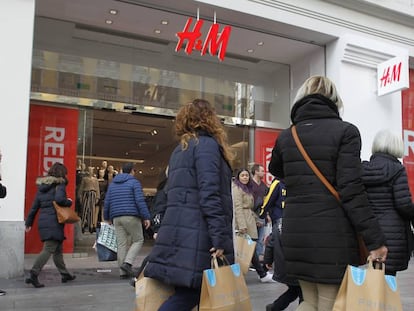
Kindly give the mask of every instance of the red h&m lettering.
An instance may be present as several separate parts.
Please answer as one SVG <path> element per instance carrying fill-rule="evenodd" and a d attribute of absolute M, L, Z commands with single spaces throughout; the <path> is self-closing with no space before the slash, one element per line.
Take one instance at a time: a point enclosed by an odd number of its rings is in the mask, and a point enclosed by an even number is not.
<path fill-rule="evenodd" d="M 194 48 L 194 45 L 197 50 L 201 50 L 202 46 L 202 39 L 198 39 L 202 36 L 200 30 L 203 24 L 203 20 L 197 20 L 197 21 L 194 27 L 193 31 L 189 31 L 189 28 L 192 23 L 192 18 L 188 18 L 188 19 L 182 32 L 179 32 L 176 34 L 179 39 L 175 51 L 177 52 L 181 49 L 183 44 L 185 40 L 187 40 L 187 44 L 185 50 L 185 52 L 189 55 L 191 54 Z"/>
<path fill-rule="evenodd" d="M 200 39 L 201 35 L 202 35 L 200 31 L 204 22 L 201 20 L 197 20 L 192 31 L 190 29 L 193 19 L 189 17 L 184 27 L 183 31 L 176 34 L 179 39 L 175 51 L 178 52 L 182 47 L 185 41 L 187 41 L 185 52 L 189 55 L 195 50 L 201 51 L 201 55 L 206 55 L 207 49 L 212 56 L 217 54 L 219 59 L 223 62 L 231 30 L 231 26 L 225 26 L 219 36 L 219 24 L 214 23 L 210 28 L 206 38 L 204 42 Z"/>
<path fill-rule="evenodd" d="M 223 30 L 218 37 L 219 28 L 219 24 L 213 24 L 210 28 L 207 36 L 202 50 L 201 55 L 205 54 L 208 48 L 211 56 L 217 55 L 217 50 L 219 46 L 219 49 L 218 57 L 222 62 L 224 59 L 231 30 L 231 26 L 224 26 Z"/>
<path fill-rule="evenodd" d="M 400 77 L 401 71 L 402 62 L 401 61 L 398 65 L 396 64 L 392 66 L 392 71 L 390 66 L 385 69 L 384 70 L 383 75 L 380 79 L 381 83 L 380 87 L 384 87 L 388 84 L 390 84 L 396 81 L 400 81 Z"/>

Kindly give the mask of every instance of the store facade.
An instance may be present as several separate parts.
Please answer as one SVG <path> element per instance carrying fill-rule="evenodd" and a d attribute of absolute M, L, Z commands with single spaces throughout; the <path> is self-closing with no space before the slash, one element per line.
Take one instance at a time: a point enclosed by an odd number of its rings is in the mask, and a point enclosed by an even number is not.
<path fill-rule="evenodd" d="M 36 236 L 25 236 L 23 220 L 31 201 L 33 178 L 43 173 L 44 155 L 49 152 L 71 162 L 73 175 L 78 160 L 97 168 L 104 159 L 109 159 L 118 165 L 124 160 L 141 159 L 132 148 L 122 151 L 122 157 L 112 151 L 120 149 L 108 138 L 116 133 L 125 138 L 128 129 L 125 124 L 145 123 L 148 129 L 159 131 L 170 126 L 179 105 L 199 96 L 212 101 L 230 134 L 230 141 L 237 150 L 239 166 L 245 166 L 252 162 L 267 163 L 272 146 L 279 130 L 289 126 L 289 111 L 295 91 L 307 77 L 317 74 L 326 75 L 336 82 L 345 103 L 344 119 L 358 125 L 363 139 L 363 159 L 369 158 L 370 142 L 381 124 L 402 133 L 402 100 L 400 91 L 378 97 L 377 92 L 377 64 L 400 55 L 414 56 L 414 37 L 406 24 L 381 19 L 380 13 L 390 11 L 383 7 L 376 16 L 360 13 L 337 5 L 332 1 L 237 1 L 237 10 L 233 1 L 185 1 L 177 8 L 168 7 L 163 1 L 106 1 L 104 11 L 117 10 L 119 15 L 114 17 L 113 23 L 122 23 L 116 30 L 107 26 L 97 26 L 88 1 L 83 4 L 73 1 L 62 9 L 62 1 L 57 1 L 55 10 L 39 1 L 36 10 L 32 1 L 18 1 L 6 8 L 27 16 L 17 44 L 12 35 L 4 36 L 10 47 L 6 52 L 13 65 L 4 64 L 7 76 L 20 75 L 4 92 L 6 101 L 14 102 L 15 110 L 1 106 L 2 116 L 8 116 L 0 126 L 3 133 L 9 133 L 1 143 L 3 158 L 3 182 L 9 186 L 9 197 L 0 204 L 0 231 L 3 240 L 13 241 L 0 259 L 7 269 L 5 277 L 23 273 L 24 243 L 28 252 L 35 252 Z M 176 33 L 182 31 L 189 17 L 196 19 L 197 10 L 206 24 L 201 33 L 206 37 L 215 15 L 221 28 L 232 27 L 224 59 L 194 50 L 190 55 L 177 48 Z M 60 122 L 66 133 L 77 131 L 77 136 L 57 143 L 66 144 L 63 151 L 34 139 L 34 132 L 47 123 L 49 129 Z M 153 168 L 145 179 L 150 180 L 167 162 L 169 149 L 175 144 L 173 137 L 168 136 L 169 144 L 163 150 L 155 149 L 144 162 L 156 158 L 145 170 Z M 127 31 L 129 16 L 135 16 L 148 26 Z M 73 229 L 68 228 L 67 252 L 73 251 Z M 150 35 L 154 30 L 150 20 L 155 18 L 160 32 L 167 37 Z M 99 139 L 106 135 L 109 146 L 98 149 Z M 22 27 L 17 21 L 9 20 L 6 27 Z M 42 162 L 33 156 L 34 149 L 43 156 Z M 145 145 L 148 137 L 138 139 L 135 143 Z M 11 159 L 19 168 L 18 172 L 11 168 Z M 370 1 L 356 1 L 369 6 Z M 71 118 L 62 124 L 63 116 Z M 162 146 L 162 142 L 157 142 L 154 148 Z M 157 159 L 156 154 L 167 154 Z"/>

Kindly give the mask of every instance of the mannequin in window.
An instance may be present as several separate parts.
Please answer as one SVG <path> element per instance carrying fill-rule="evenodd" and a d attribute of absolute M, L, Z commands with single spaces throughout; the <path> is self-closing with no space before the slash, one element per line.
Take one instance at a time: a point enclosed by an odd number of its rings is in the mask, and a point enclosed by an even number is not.
<path fill-rule="evenodd" d="M 112 182 L 113 177 L 115 177 L 117 173 L 114 169 L 115 168 L 111 165 L 109 165 L 107 169 L 106 179 L 108 182 L 108 184 Z"/>
<path fill-rule="evenodd" d="M 83 177 L 85 177 L 88 173 L 86 169 L 86 164 L 80 159 L 79 158 L 76 172 L 76 193 L 79 193 L 80 186 L 82 181 Z M 77 195 L 75 202 L 75 210 L 78 214 L 80 217 L 82 214 L 82 206 L 79 195 L 78 197 Z"/>
<path fill-rule="evenodd" d="M 90 233 L 95 232 L 97 223 L 97 217 L 99 209 L 98 205 L 100 196 L 99 184 L 98 180 L 94 175 L 94 167 L 88 167 L 88 171 L 86 176 L 82 180 L 79 189 L 78 196 L 80 200 L 82 206 L 81 225 L 82 233 L 84 233 L 87 227 Z"/>
<path fill-rule="evenodd" d="M 105 180 L 104 178 L 105 174 L 105 170 L 104 169 L 100 169 L 98 175 L 98 179 L 100 194 L 98 206 L 99 207 L 98 212 L 97 219 L 98 223 L 97 225 L 99 228 L 99 222 L 102 221 L 103 221 L 103 208 L 105 196 L 107 190 L 108 184 L 108 180 Z"/>
<path fill-rule="evenodd" d="M 99 169 L 98 176 L 103 170 L 103 178 L 106 180 L 108 180 L 107 176 L 108 172 L 108 164 L 106 160 L 103 160 L 101 164 L 100 171 Z"/>

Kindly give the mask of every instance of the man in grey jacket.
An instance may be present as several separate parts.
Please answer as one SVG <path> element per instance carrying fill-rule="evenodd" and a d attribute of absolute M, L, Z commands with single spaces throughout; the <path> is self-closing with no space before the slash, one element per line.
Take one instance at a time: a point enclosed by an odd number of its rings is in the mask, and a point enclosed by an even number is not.
<path fill-rule="evenodd" d="M 113 223 L 115 227 L 115 233 L 117 238 L 118 248 L 117 258 L 120 269 L 120 278 L 125 279 L 134 275 L 132 267 L 133 262 L 136 258 L 143 244 L 144 240 L 142 223 L 147 230 L 150 225 L 150 214 L 145 201 L 141 183 L 134 177 L 135 173 L 134 163 L 125 163 L 122 169 L 122 173 L 115 176 L 109 187 L 105 197 L 104 208 L 104 219 L 109 223 Z M 132 241 L 128 249 L 128 239 Z"/>

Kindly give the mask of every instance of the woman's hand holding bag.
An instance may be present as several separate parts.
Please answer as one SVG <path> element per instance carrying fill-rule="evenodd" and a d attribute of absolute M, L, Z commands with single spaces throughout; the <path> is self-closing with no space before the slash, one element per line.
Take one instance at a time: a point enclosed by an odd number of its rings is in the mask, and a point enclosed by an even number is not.
<path fill-rule="evenodd" d="M 220 257 L 213 256 L 212 258 L 211 269 L 204 270 L 203 275 L 199 309 L 201 311 L 212 311 L 216 310 L 225 311 L 251 311 L 252 309 L 248 289 L 238 263 L 230 265 L 224 256 Z M 220 267 L 219 262 L 218 264 L 219 259 L 223 263 Z"/>
<path fill-rule="evenodd" d="M 372 260 L 372 257 L 368 257 L 368 261 L 367 265 L 360 267 L 356 267 L 348 265 L 333 307 L 333 311 L 362 311 L 369 310 L 376 311 L 384 310 L 403 311 L 396 277 L 389 275 L 385 275 L 385 264 Z M 382 266 L 379 268 L 374 268 L 374 264 Z"/>

